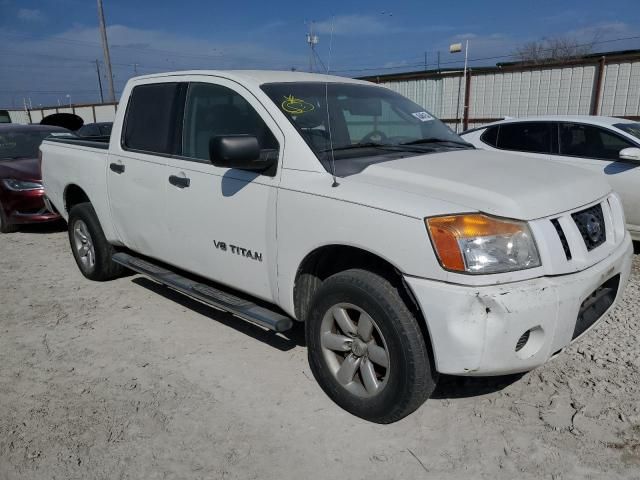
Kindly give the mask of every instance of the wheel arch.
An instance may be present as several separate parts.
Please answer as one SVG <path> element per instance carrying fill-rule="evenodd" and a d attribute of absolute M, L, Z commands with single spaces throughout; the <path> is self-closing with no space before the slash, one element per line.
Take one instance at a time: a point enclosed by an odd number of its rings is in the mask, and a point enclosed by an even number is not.
<path fill-rule="evenodd" d="M 82 188 L 76 184 L 70 184 L 65 187 L 63 196 L 64 202 L 64 207 L 66 212 L 70 212 L 71 208 L 77 204 L 86 202 L 91 203 L 90 198 Z"/>
<path fill-rule="evenodd" d="M 397 290 L 409 309 L 418 319 L 424 337 L 430 348 L 431 356 L 433 350 L 426 318 L 409 285 L 405 282 L 401 270 L 388 260 L 379 255 L 358 247 L 341 244 L 328 244 L 316 248 L 307 254 L 300 263 L 296 273 L 293 290 L 293 302 L 295 318 L 302 322 L 306 321 L 313 296 L 324 280 L 332 275 L 349 269 L 358 268 L 378 274 L 389 281 Z"/>

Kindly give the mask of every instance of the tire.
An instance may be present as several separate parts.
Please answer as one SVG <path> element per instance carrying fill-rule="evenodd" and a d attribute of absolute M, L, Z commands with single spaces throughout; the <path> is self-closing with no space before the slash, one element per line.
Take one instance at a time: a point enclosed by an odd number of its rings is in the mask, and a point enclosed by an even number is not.
<path fill-rule="evenodd" d="M 112 261 L 112 257 L 115 252 L 113 246 L 109 244 L 105 237 L 94 209 L 90 203 L 81 203 L 72 207 L 69 215 L 68 226 L 68 232 L 71 249 L 77 264 L 81 272 L 86 278 L 96 281 L 104 281 L 116 278 L 123 274 L 124 268 Z"/>
<path fill-rule="evenodd" d="M 306 337 L 310 367 L 317 381 L 326 394 L 337 404 L 354 415 L 373 422 L 385 424 L 398 421 L 416 410 L 431 394 L 436 387 L 437 375 L 430 361 L 429 348 L 416 318 L 405 304 L 396 288 L 379 275 L 361 269 L 352 269 L 334 275 L 325 280 L 314 297 L 306 326 Z M 345 313 L 351 323 L 344 318 Z"/>
<path fill-rule="evenodd" d="M 1 204 L 0 205 L 0 233 L 12 233 L 17 231 L 18 227 L 9 223 L 7 217 Z"/>

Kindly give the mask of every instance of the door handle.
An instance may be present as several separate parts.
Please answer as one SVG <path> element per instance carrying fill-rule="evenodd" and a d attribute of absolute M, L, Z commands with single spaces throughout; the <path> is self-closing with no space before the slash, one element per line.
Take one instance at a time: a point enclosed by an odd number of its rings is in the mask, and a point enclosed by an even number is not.
<path fill-rule="evenodd" d="M 114 172 L 120 174 L 124 173 L 125 169 L 125 165 L 118 163 L 111 163 L 110 165 L 110 169 Z"/>
<path fill-rule="evenodd" d="M 186 188 L 190 186 L 190 179 L 185 177 L 175 176 L 177 175 L 171 175 L 169 178 L 169 183 L 179 188 Z"/>

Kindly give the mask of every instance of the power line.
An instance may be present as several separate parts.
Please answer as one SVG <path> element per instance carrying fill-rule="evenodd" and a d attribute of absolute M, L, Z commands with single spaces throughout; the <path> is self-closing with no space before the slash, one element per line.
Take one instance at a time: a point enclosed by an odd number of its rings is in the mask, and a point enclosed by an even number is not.
<path fill-rule="evenodd" d="M 332 70 L 335 72 L 355 72 L 377 70 L 388 70 L 401 68 L 423 66 L 424 62 L 419 62 L 417 63 L 409 63 L 397 66 L 391 66 L 371 67 L 358 69 L 354 69 Z M 631 36 L 629 37 L 624 37 L 588 43 L 574 45 L 577 47 L 591 46 L 622 41 L 640 39 L 640 36 Z M 507 54 L 469 59 L 468 62 L 474 62 L 490 60 L 494 60 L 517 57 L 518 53 Z M 440 62 L 440 65 L 457 64 L 463 63 L 465 60 L 451 60 L 453 61 Z M 540 49 L 541 52 L 550 52 L 555 49 L 550 48 L 545 49 Z"/>

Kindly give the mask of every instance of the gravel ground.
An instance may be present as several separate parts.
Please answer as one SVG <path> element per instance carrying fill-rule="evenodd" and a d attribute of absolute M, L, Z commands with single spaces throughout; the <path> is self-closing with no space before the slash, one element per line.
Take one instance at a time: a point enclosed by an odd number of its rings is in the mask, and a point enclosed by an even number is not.
<path fill-rule="evenodd" d="M 0 479 L 84 479 L 99 478 L 144 479 L 433 478 L 549 478 L 640 479 L 640 327 L 637 320 L 640 301 L 640 255 L 636 256 L 632 280 L 619 307 L 584 339 L 544 367 L 522 376 L 487 379 L 443 378 L 435 396 L 410 417 L 390 426 L 373 425 L 347 414 L 330 402 L 314 381 L 309 371 L 300 328 L 285 336 L 268 333 L 133 275 L 108 283 L 90 283 L 81 276 L 71 258 L 65 232 L 36 230 L 0 236 Z"/>

